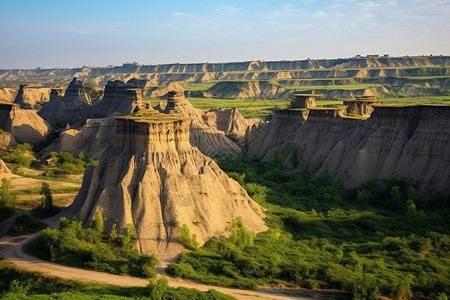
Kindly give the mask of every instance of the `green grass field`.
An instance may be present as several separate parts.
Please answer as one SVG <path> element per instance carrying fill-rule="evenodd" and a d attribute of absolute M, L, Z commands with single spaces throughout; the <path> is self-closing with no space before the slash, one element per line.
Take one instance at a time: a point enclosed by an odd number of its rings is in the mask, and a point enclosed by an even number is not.
<path fill-rule="evenodd" d="M 274 108 L 280 109 L 287 108 L 290 103 L 290 100 L 284 99 L 271 100 L 267 99 L 229 99 L 207 98 L 188 98 L 194 107 L 200 109 L 204 111 L 211 109 L 224 108 L 224 109 L 236 107 L 242 115 L 246 118 L 252 118 L 265 117 L 271 114 Z M 144 101 L 151 101 L 153 106 L 165 101 L 160 99 L 144 99 Z"/>

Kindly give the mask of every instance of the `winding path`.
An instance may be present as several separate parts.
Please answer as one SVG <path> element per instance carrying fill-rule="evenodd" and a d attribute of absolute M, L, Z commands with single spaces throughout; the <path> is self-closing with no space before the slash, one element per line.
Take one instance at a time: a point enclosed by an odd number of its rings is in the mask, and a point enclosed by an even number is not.
<path fill-rule="evenodd" d="M 65 279 L 73 279 L 85 282 L 93 282 L 107 285 L 130 286 L 144 286 L 148 285 L 149 281 L 145 279 L 127 276 L 117 275 L 106 273 L 65 266 L 50 262 L 41 260 L 27 254 L 23 250 L 23 246 L 37 235 L 37 233 L 29 236 L 13 237 L 6 236 L 0 239 L 0 256 L 4 257 L 11 261 L 23 269 L 45 273 L 49 275 Z M 342 293 L 334 291 L 320 291 L 301 289 L 291 289 L 285 288 L 281 289 L 273 288 L 262 288 L 257 291 L 253 291 L 219 287 L 202 284 L 168 276 L 162 268 L 157 270 L 160 276 L 163 275 L 168 279 L 168 285 L 172 287 L 179 287 L 194 288 L 203 291 L 207 291 L 211 289 L 230 295 L 239 299 L 333 299 Z M 54 218 L 45 220 L 53 226 L 58 218 Z"/>

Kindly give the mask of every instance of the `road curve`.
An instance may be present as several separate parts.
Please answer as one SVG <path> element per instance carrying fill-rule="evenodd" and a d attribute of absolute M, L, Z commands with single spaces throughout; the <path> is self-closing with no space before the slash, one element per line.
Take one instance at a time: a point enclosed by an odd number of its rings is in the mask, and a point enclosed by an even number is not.
<path fill-rule="evenodd" d="M 0 240 L 0 256 L 4 257 L 11 261 L 23 269 L 45 273 L 52 276 L 67 279 L 72 279 L 87 282 L 93 282 L 107 285 L 130 286 L 144 286 L 148 285 L 149 281 L 145 279 L 127 276 L 117 275 L 106 273 L 65 266 L 50 262 L 41 260 L 35 257 L 29 255 L 23 251 L 23 246 L 38 234 L 19 237 L 5 237 Z M 172 287 L 179 287 L 194 288 L 203 291 L 207 291 L 213 289 L 240 299 L 325 299 L 315 292 L 315 296 L 309 295 L 309 291 L 298 289 L 262 289 L 258 291 L 254 291 L 226 288 L 201 284 L 181 279 L 165 276 L 169 280 L 168 285 Z"/>

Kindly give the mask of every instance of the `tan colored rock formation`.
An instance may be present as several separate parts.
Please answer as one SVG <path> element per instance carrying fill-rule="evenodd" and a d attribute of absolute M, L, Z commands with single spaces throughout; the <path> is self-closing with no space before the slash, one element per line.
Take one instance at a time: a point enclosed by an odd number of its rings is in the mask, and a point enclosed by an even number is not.
<path fill-rule="evenodd" d="M 17 141 L 11 136 L 9 132 L 3 131 L 4 132 L 0 133 L 0 148 L 12 147 L 16 147 L 17 145 Z"/>
<path fill-rule="evenodd" d="M 84 125 L 79 129 L 68 129 L 63 131 L 55 142 L 42 151 L 46 153 L 53 151 L 60 152 L 64 150 L 68 150 L 77 153 L 83 152 L 84 154 L 93 156 L 100 157 L 101 155 L 113 141 L 114 139 L 116 128 L 116 121 L 114 117 L 108 117 L 110 118 L 94 119 L 88 119 Z"/>
<path fill-rule="evenodd" d="M 227 156 L 232 156 L 242 152 L 238 145 L 226 137 L 224 132 L 209 126 L 202 117 L 203 113 L 199 110 L 193 107 L 191 103 L 184 97 L 184 93 L 181 91 L 170 91 L 168 101 L 164 111 L 165 114 L 171 114 L 192 119 L 192 122 L 190 130 L 190 142 L 193 146 L 198 147 L 201 152 L 207 156 L 214 157 L 226 155 Z"/>
<path fill-rule="evenodd" d="M 315 108 L 316 106 L 316 98 L 322 96 L 320 95 L 316 95 L 313 90 L 313 92 L 310 94 L 294 94 L 294 95 L 296 99 L 292 107 L 295 108 Z"/>
<path fill-rule="evenodd" d="M 245 119 L 235 107 L 230 109 L 212 109 L 207 112 L 203 114 L 202 118 L 209 127 L 215 128 L 220 131 L 224 132 L 226 136 L 236 142 L 239 146 L 243 147 L 245 143 L 245 136 L 248 129 L 252 126 L 261 122 L 261 119 Z"/>
<path fill-rule="evenodd" d="M 144 92 L 146 97 L 151 98 L 168 98 L 168 95 L 169 91 L 173 91 L 184 92 L 184 89 L 179 82 L 174 81 L 169 83 L 166 87 L 158 88 L 157 87 L 148 89 Z"/>
<path fill-rule="evenodd" d="M 22 109 L 30 109 L 38 111 L 42 106 L 37 102 L 49 101 L 50 95 L 50 89 L 46 88 L 31 88 L 27 85 L 21 84 L 16 97 L 15 98 L 14 103 L 19 104 Z"/>
<path fill-rule="evenodd" d="M 83 82 L 74 77 L 63 96 L 59 95 L 57 90 L 53 91 L 52 100 L 44 104 L 39 112 L 39 115 L 55 127 L 63 127 L 67 124 L 76 125 L 80 125 L 84 123 L 89 116 L 89 109 L 93 103 L 85 91 L 82 83 Z"/>
<path fill-rule="evenodd" d="M 1 159 L 0 160 L 0 174 L 12 174 L 11 170 L 6 166 L 5 162 Z"/>
<path fill-rule="evenodd" d="M 257 233 L 266 230 L 261 209 L 247 194 L 245 190 L 235 181 L 231 179 L 218 167 L 216 163 L 189 144 L 190 120 L 176 115 L 152 114 L 138 118 L 133 117 L 117 118 L 118 125 L 115 141 L 102 156 L 97 167 L 87 169 L 83 181 L 82 187 L 69 211 L 78 213 L 79 219 L 88 224 L 99 211 L 108 219 L 109 227 L 113 220 L 118 220 L 118 228 L 124 230 L 130 224 L 135 224 L 138 249 L 145 253 L 154 253 L 163 259 L 173 259 L 185 249 L 179 242 L 181 224 L 186 224 L 201 244 L 218 234 L 226 236 L 229 232 L 230 221 L 242 215 L 245 227 Z"/>
<path fill-rule="evenodd" d="M 3 102 L 13 102 L 15 99 L 17 95 L 17 91 L 16 89 L 6 88 L 0 88 L 0 101 Z"/>
<path fill-rule="evenodd" d="M 286 167 L 300 168 L 304 163 L 308 163 L 316 175 L 332 175 L 348 186 L 355 186 L 371 177 L 378 178 L 393 176 L 409 178 L 412 182 L 422 188 L 431 184 L 450 191 L 450 118 L 450 106 L 430 106 L 422 105 L 398 107 L 374 106 L 374 111 L 368 120 L 342 118 L 337 115 L 325 114 L 319 110 L 311 110 L 307 120 L 303 122 L 284 123 L 280 122 L 281 116 L 277 116 L 269 123 L 254 132 L 249 144 L 248 156 L 262 158 L 267 161 L 273 157 L 273 149 L 279 147 L 286 158 Z M 298 162 L 296 166 L 292 166 L 293 161 Z"/>
<path fill-rule="evenodd" d="M 224 81 L 216 84 L 209 89 L 209 92 L 216 97 L 221 98 L 236 98 L 243 99 L 254 98 L 273 99 L 284 98 L 288 98 L 292 95 L 292 91 L 290 91 L 280 86 L 267 81 Z"/>
<path fill-rule="evenodd" d="M 22 109 L 16 104 L 0 104 L 0 128 L 8 132 L 22 142 L 36 144 L 44 140 L 45 140 L 51 129 L 50 125 L 32 110 L 26 110 Z"/>

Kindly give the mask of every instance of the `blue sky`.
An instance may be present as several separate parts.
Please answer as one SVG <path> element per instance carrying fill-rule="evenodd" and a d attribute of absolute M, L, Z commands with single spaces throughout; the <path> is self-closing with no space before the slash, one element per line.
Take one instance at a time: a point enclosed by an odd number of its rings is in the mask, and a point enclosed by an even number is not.
<path fill-rule="evenodd" d="M 142 64 L 201 62 L 220 62 L 254 60 L 287 60 L 313 58 L 328 58 L 351 57 L 357 54 L 385 54 L 395 55 L 450 54 L 450 1 L 430 0 L 392 1 L 328 0 L 324 1 L 302 0 L 270 1 L 266 0 L 236 1 L 150 1 L 138 0 L 120 1 L 110 0 L 44 1 L 18 0 L 14 1 L 0 0 L 0 69 L 13 68 L 101 66 L 136 61 Z"/>

